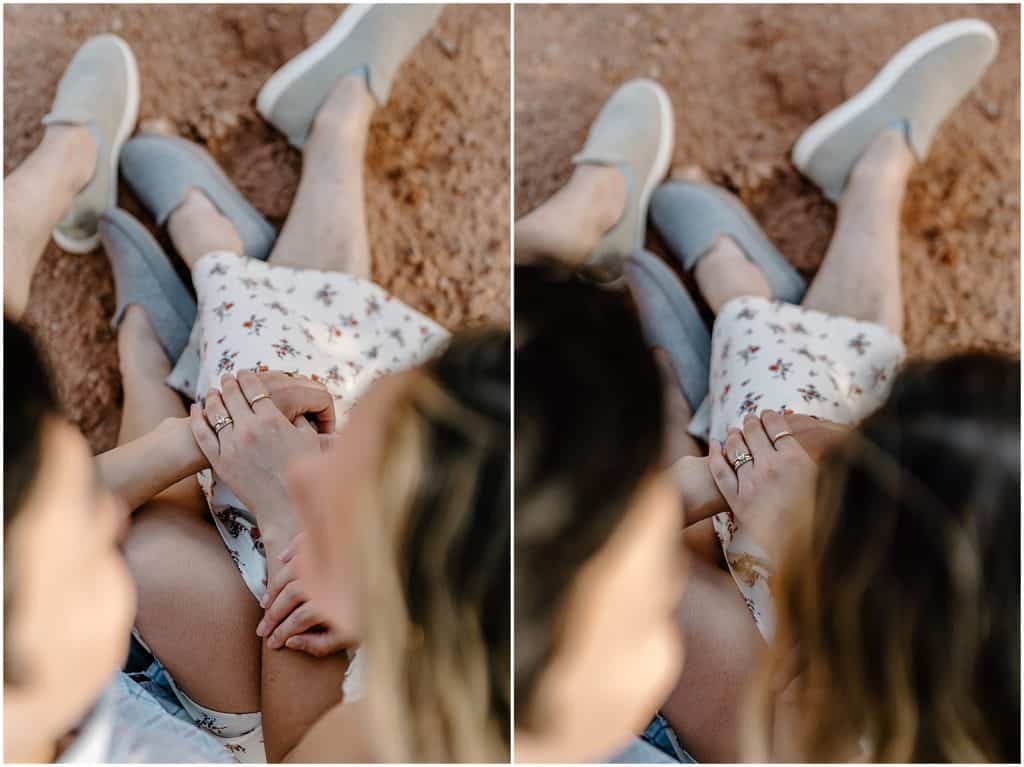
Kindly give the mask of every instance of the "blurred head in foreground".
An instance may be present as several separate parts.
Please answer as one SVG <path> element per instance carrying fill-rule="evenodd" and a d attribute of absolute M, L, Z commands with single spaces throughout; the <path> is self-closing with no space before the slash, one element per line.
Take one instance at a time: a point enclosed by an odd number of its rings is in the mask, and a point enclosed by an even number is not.
<path fill-rule="evenodd" d="M 379 380 L 354 407 L 333 448 L 290 473 L 291 484 L 308 536 L 300 562 L 314 599 L 332 612 L 333 623 L 361 639 L 368 680 L 365 710 L 369 720 L 368 757 L 381 761 L 491 762 L 508 761 L 510 722 L 510 498 L 510 342 L 508 330 L 480 330 L 457 333 L 441 354 L 420 368 Z"/>
<path fill-rule="evenodd" d="M 539 264 L 516 268 L 515 434 L 516 450 L 515 515 L 515 618 L 516 760 L 521 761 L 591 761 L 609 758 L 646 725 L 670 691 L 680 671 L 683 647 L 673 616 L 683 589 L 678 495 L 658 471 L 664 436 L 661 379 L 635 313 L 624 296 L 567 277 L 554 266 Z"/>
<path fill-rule="evenodd" d="M 899 375 L 887 404 L 822 461 L 815 512 L 794 530 L 774 586 L 779 614 L 779 633 L 754 686 L 746 736 L 747 756 L 751 760 L 903 762 L 1020 762 L 1020 378 L 1019 361 L 969 353 L 941 361 L 910 366 Z"/>
<path fill-rule="evenodd" d="M 135 589 L 118 546 L 127 521 L 127 509 L 102 485 L 86 440 L 60 413 L 45 366 L 28 333 L 5 317 L 4 334 L 4 725 L 6 761 L 52 761 L 56 742 L 79 723 L 125 660 L 135 609 Z M 27 753 L 43 742 L 51 753 Z"/>

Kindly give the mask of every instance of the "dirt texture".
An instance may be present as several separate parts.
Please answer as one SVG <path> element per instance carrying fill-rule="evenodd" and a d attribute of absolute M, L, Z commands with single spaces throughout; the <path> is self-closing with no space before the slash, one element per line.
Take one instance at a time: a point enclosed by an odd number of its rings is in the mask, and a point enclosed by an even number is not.
<path fill-rule="evenodd" d="M 489 321 L 507 323 L 509 311 L 510 15 L 508 6 L 450 6 L 397 75 L 388 105 L 377 111 L 370 131 L 365 172 L 368 220 L 375 282 L 451 329 Z M 39 120 L 47 113 L 64 68 L 82 42 L 94 34 L 114 32 L 131 44 L 139 63 L 142 93 L 140 119 L 167 118 L 182 136 L 202 143 L 218 160 L 238 187 L 276 226 L 283 224 L 298 182 L 302 158 L 256 113 L 255 100 L 260 87 L 275 69 L 323 34 L 345 6 L 262 5 L 4 6 L 4 173 L 16 168 L 43 135 Z M 37 269 L 26 319 L 51 360 L 63 405 L 97 451 L 114 446 L 122 395 L 115 337 L 109 325 L 115 302 L 110 266 L 102 249 L 85 256 L 67 255 L 51 244 Z M 119 204 L 143 218 L 142 210 L 123 184 Z"/>
<path fill-rule="evenodd" d="M 658 79 L 672 99 L 677 130 L 673 167 L 701 166 L 714 182 L 738 193 L 782 252 L 809 278 L 823 258 L 835 222 L 835 209 L 791 164 L 787 155 L 806 125 L 862 88 L 903 44 L 937 24 L 969 16 L 990 22 L 1000 35 L 1000 51 L 979 85 L 942 126 L 926 161 L 913 170 L 903 211 L 902 258 L 906 340 L 911 356 L 933 357 L 970 347 L 1020 354 L 1019 244 L 1020 240 L 1020 23 L 1018 6 L 716 5 L 686 6 L 517 6 L 515 13 L 515 207 L 517 217 L 533 209 L 565 182 L 571 172 L 570 157 L 582 146 L 590 123 L 615 87 L 633 77 Z M 652 231 L 647 246 L 664 254 Z"/>

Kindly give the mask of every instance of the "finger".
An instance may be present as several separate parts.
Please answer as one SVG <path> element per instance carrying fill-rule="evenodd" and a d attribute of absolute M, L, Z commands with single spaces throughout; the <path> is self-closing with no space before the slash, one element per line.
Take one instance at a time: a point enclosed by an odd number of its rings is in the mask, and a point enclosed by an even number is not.
<path fill-rule="evenodd" d="M 220 393 L 216 389 L 211 389 L 207 394 L 205 407 L 204 409 L 207 420 L 214 431 L 219 441 L 225 436 L 224 432 L 231 430 L 233 427 L 229 414 L 223 403 Z M 226 419 L 226 424 L 218 428 L 219 419 Z"/>
<path fill-rule="evenodd" d="M 300 548 L 305 534 L 304 532 L 299 532 L 280 554 L 279 558 L 282 563 L 287 563 L 293 560 Z"/>
<path fill-rule="evenodd" d="M 278 624 L 288 616 L 294 609 L 307 600 L 304 590 L 299 580 L 293 580 L 284 587 L 275 600 L 266 610 L 264 615 L 257 627 L 257 636 L 269 636 Z"/>
<path fill-rule="evenodd" d="M 303 412 L 314 415 L 317 430 L 321 433 L 332 433 L 337 425 L 333 398 L 324 385 L 305 378 L 288 377 L 277 370 L 264 373 L 251 374 L 259 380 L 273 396 L 275 404 L 288 418 Z"/>
<path fill-rule="evenodd" d="M 709 446 L 708 467 L 714 481 L 719 490 L 729 505 L 738 497 L 738 479 L 724 455 L 722 445 L 715 440 L 711 440 Z"/>
<path fill-rule="evenodd" d="M 308 602 L 290 613 L 287 617 L 270 635 L 267 640 L 268 646 L 272 649 L 279 649 L 285 645 L 285 641 L 290 637 L 300 634 L 319 625 L 323 622 Z"/>
<path fill-rule="evenodd" d="M 266 590 L 264 595 L 260 601 L 260 606 L 265 608 L 272 604 L 280 593 L 289 582 L 296 579 L 297 575 L 294 567 L 286 564 L 276 571 L 268 580 Z"/>
<path fill-rule="evenodd" d="M 234 376 L 225 373 L 221 379 L 221 385 L 222 399 L 228 413 L 239 427 L 249 419 L 253 416 L 253 412 L 240 387 Z"/>
<path fill-rule="evenodd" d="M 750 453 L 741 431 L 737 429 L 730 429 L 725 440 L 725 454 L 730 464 L 734 463 L 738 456 Z"/>
<path fill-rule="evenodd" d="M 336 426 L 336 416 L 333 397 L 323 385 L 310 381 L 308 385 L 300 390 L 296 390 L 296 394 L 301 394 L 301 402 L 297 402 L 297 407 L 303 412 L 311 415 L 316 425 L 316 430 L 320 433 L 327 434 L 334 433 Z"/>
<path fill-rule="evenodd" d="M 325 631 L 307 632 L 289 638 L 284 644 L 287 648 L 303 652 L 315 657 L 320 658 L 335 654 L 344 649 L 346 643 L 332 630 Z"/>
<path fill-rule="evenodd" d="M 775 411 L 763 411 L 761 418 L 765 432 L 774 445 L 777 450 L 784 450 L 796 444 L 799 444 L 790 432 L 786 419 L 783 415 Z"/>
<path fill-rule="evenodd" d="M 253 412 L 264 417 L 270 416 L 275 412 L 280 412 L 277 404 L 270 396 L 270 392 L 257 374 L 250 371 L 241 371 L 238 376 L 237 381 L 242 393 Z"/>
<path fill-rule="evenodd" d="M 760 418 L 755 415 L 751 414 L 744 419 L 743 426 L 743 431 L 744 439 L 755 459 L 775 451 L 771 441 L 765 431 Z"/>
<path fill-rule="evenodd" d="M 201 408 L 198 404 L 194 403 L 190 406 L 189 421 L 191 430 L 199 448 L 211 465 L 219 458 L 220 446 L 216 435 L 206 419 Z"/>

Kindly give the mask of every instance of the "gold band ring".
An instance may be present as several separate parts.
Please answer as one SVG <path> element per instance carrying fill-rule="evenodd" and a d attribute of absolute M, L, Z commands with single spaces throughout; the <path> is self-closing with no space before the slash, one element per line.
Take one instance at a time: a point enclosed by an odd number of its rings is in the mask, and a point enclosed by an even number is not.
<path fill-rule="evenodd" d="M 261 400 L 271 398 L 271 395 L 268 393 L 262 393 L 252 399 L 249 403 L 251 407 L 255 405 L 255 403 Z"/>
<path fill-rule="evenodd" d="M 775 435 L 772 439 L 773 446 L 778 440 L 784 437 L 793 437 L 794 435 L 789 430 L 784 430 Z"/>
<path fill-rule="evenodd" d="M 215 434 L 219 434 L 219 432 L 228 426 L 233 425 L 233 419 L 229 416 L 219 416 L 213 424 Z"/>

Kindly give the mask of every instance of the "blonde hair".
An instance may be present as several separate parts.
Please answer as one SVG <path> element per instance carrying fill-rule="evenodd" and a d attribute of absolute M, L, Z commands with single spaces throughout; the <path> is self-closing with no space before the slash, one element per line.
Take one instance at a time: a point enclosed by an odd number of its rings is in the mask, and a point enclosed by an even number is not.
<path fill-rule="evenodd" d="M 816 503 L 795 520 L 773 587 L 779 617 L 777 634 L 753 678 L 742 728 L 744 760 L 906 762 L 1019 762 L 1020 592 L 1019 365 L 990 355 L 965 355 L 938 363 L 913 367 L 901 374 L 886 406 L 822 461 Z"/>
<path fill-rule="evenodd" d="M 508 761 L 509 754 L 510 670 L 510 621 L 509 344 L 507 331 L 480 331 L 457 336 L 438 359 L 416 372 L 390 411 L 370 514 L 363 525 L 365 641 L 372 690 L 366 701 L 375 732 L 388 734 L 376 743 L 383 761 L 476 762 Z"/>

